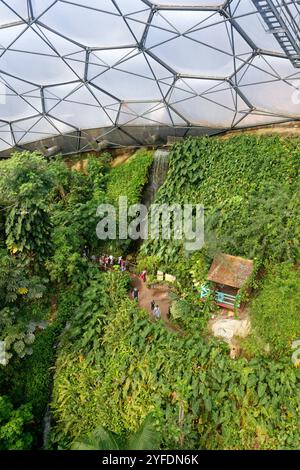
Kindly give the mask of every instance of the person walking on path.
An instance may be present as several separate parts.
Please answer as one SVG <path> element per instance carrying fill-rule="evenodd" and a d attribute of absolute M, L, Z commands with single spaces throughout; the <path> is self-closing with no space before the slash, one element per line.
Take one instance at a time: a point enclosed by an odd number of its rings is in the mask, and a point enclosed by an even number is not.
<path fill-rule="evenodd" d="M 156 305 L 154 300 L 152 300 L 150 304 L 151 312 L 154 313 L 154 310 Z"/>
<path fill-rule="evenodd" d="M 139 292 L 137 288 L 136 287 L 133 289 L 132 296 L 133 300 L 139 301 L 138 300 L 139 296 Z"/>
<path fill-rule="evenodd" d="M 158 305 L 156 305 L 153 312 L 155 319 L 158 320 L 161 318 L 161 313 L 160 309 Z"/>
<path fill-rule="evenodd" d="M 87 245 L 85 245 L 83 251 L 83 256 L 86 258 L 88 258 L 89 254 L 89 250 Z"/>
<path fill-rule="evenodd" d="M 142 281 L 143 282 L 144 282 L 145 284 L 146 280 L 147 271 L 145 270 L 141 273 L 140 278 Z"/>
<path fill-rule="evenodd" d="M 120 268 L 123 273 L 126 269 L 125 262 L 126 261 L 122 259 L 121 261 Z"/>

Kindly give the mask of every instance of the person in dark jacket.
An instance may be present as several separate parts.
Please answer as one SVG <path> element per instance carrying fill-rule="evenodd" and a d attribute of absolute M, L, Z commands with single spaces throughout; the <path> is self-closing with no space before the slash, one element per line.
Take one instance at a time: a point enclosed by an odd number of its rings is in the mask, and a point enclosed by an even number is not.
<path fill-rule="evenodd" d="M 137 300 L 138 301 L 139 296 L 139 292 L 137 288 L 136 287 L 133 289 L 132 296 L 133 300 Z"/>

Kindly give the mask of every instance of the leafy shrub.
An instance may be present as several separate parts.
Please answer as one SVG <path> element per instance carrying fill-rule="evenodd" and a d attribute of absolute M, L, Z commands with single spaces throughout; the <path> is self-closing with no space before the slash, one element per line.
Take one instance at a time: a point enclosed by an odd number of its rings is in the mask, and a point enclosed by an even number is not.
<path fill-rule="evenodd" d="M 96 227 L 97 223 L 96 210 L 99 204 L 105 200 L 105 194 L 107 166 L 102 163 L 99 159 L 89 156 L 88 163 L 85 173 L 68 170 L 69 174 L 69 178 L 64 190 L 65 197 L 58 202 L 55 200 L 51 207 L 52 211 L 51 220 L 53 226 L 52 235 L 53 255 L 47 260 L 46 265 L 52 281 L 58 282 L 61 284 L 80 283 L 82 279 L 86 279 L 89 266 L 86 259 L 82 256 L 84 246 L 87 245 L 92 249 L 96 249 L 100 246 L 96 236 Z"/>
<path fill-rule="evenodd" d="M 108 179 L 107 191 L 108 201 L 118 206 L 120 196 L 124 196 L 128 198 L 128 205 L 132 205 L 140 202 L 141 194 L 142 190 L 147 182 L 149 170 L 153 160 L 153 152 L 144 150 L 140 150 L 125 163 L 115 168 L 113 168 L 109 174 Z"/>
<path fill-rule="evenodd" d="M 152 450 L 159 449 L 160 437 L 153 423 L 153 419 L 151 415 L 148 415 L 138 430 L 134 434 L 125 437 L 124 435 L 119 436 L 106 430 L 101 427 L 96 428 L 91 434 L 85 436 L 81 436 L 78 441 L 74 442 L 72 445 L 72 450 L 141 450 Z"/>
<path fill-rule="evenodd" d="M 292 352 L 291 347 L 292 342 L 300 338 L 300 317 L 299 313 L 300 297 L 300 272 L 289 262 L 276 265 L 271 267 L 267 275 L 261 284 L 261 289 L 251 306 L 251 319 L 254 332 L 254 336 L 264 343 L 264 347 L 268 346 L 272 355 L 276 356 L 283 355 L 291 356 Z"/>
<path fill-rule="evenodd" d="M 71 328 L 66 331 L 62 340 L 68 343 L 82 354 L 86 356 L 87 361 L 92 363 L 104 353 L 99 346 L 99 338 L 101 338 L 105 326 L 108 320 L 108 313 L 113 309 L 115 304 L 126 295 L 131 282 L 128 274 L 112 271 L 107 273 L 96 272 L 94 276 L 90 279 L 88 287 L 82 293 L 81 301 L 75 311 L 72 319 Z"/>
<path fill-rule="evenodd" d="M 50 239 L 50 235 L 51 225 L 48 210 L 49 196 L 56 183 L 49 168 L 47 161 L 42 156 L 35 152 L 24 152 L 22 153 L 15 153 L 6 161 L 0 162 L 0 186 L 1 202 L 7 210 L 5 225 L 6 235 L 6 245 L 13 253 L 17 253 L 21 258 L 38 268 L 37 262 L 45 260 L 51 248 Z"/>
<path fill-rule="evenodd" d="M 162 267 L 158 257 L 156 256 L 150 256 L 146 257 L 142 256 L 138 256 L 136 265 L 135 270 L 137 274 L 139 274 L 144 270 L 146 270 L 148 275 L 149 275 L 154 278 L 156 278 L 157 274 L 157 270 L 162 269 Z"/>
<path fill-rule="evenodd" d="M 13 397 L 14 403 L 21 407 L 23 403 L 31 403 L 31 408 L 34 418 L 34 422 L 31 426 L 31 430 L 32 438 L 31 443 L 34 448 L 41 448 L 42 444 L 41 440 L 43 428 L 43 419 L 51 398 L 53 375 L 53 369 L 57 348 L 57 344 L 59 336 L 69 320 L 70 320 L 79 302 L 78 293 L 73 289 L 69 289 L 58 294 L 56 315 L 52 323 L 43 331 L 37 332 L 35 341 L 32 346 L 31 355 L 25 358 L 21 361 L 16 356 L 0 375 L 0 393 L 3 391 Z"/>
<path fill-rule="evenodd" d="M 1 209 L 6 208 L 6 214 L 1 210 L 1 232 L 5 238 L 1 242 L 6 242 L 14 256 L 10 256 L 3 250 L 0 259 L 0 299 L 1 305 L 0 328 L 0 338 L 5 339 L 10 362 L 0 370 L 0 388 L 11 395 L 15 403 L 21 406 L 24 401 L 31 402 L 35 420 L 33 445 L 38 448 L 41 443 L 39 438 L 44 414 L 50 399 L 52 380 L 52 367 L 54 362 L 58 337 L 68 321 L 74 316 L 73 336 L 80 339 L 81 333 L 76 332 L 76 323 L 81 316 L 87 316 L 87 325 L 79 348 L 88 350 L 94 341 L 96 351 L 97 341 L 91 338 L 95 325 L 100 332 L 106 321 L 105 317 L 114 300 L 127 294 L 130 283 L 129 276 L 116 273 L 104 278 L 92 264 L 82 255 L 83 247 L 88 244 L 90 251 L 98 250 L 101 244 L 96 238 L 96 207 L 107 200 L 106 189 L 110 171 L 108 154 L 100 158 L 88 157 L 88 163 L 84 172 L 72 171 L 59 159 L 49 162 L 37 153 L 14 154 L 9 161 L 0 164 Z M 151 159 L 150 154 L 140 152 L 135 163 L 130 165 L 135 185 L 135 195 L 139 198 Z M 44 300 L 47 280 L 33 275 L 33 266 L 43 272 L 46 265 L 52 281 L 60 283 L 60 291 L 57 301 L 57 308 L 51 309 L 51 319 L 45 331 L 35 331 L 39 320 L 49 320 L 50 300 L 55 303 L 54 286 L 51 282 Z M 115 296 L 102 295 L 108 285 L 115 292 Z M 125 170 L 121 180 L 131 175 Z M 126 182 L 129 193 L 130 181 Z M 91 353 L 90 361 L 96 360 Z M 2 230 L 6 224 L 6 234 Z M 115 181 L 120 187 L 118 177 Z"/>
<path fill-rule="evenodd" d="M 60 350 L 56 365 L 53 399 L 53 412 L 56 419 L 53 441 L 58 445 L 68 448 L 74 440 L 100 426 L 118 434 L 133 432 L 148 413 L 153 413 L 156 427 L 163 435 L 162 448 L 255 449 L 296 449 L 299 445 L 298 417 L 300 406 L 299 379 L 300 370 L 293 367 L 290 361 L 275 362 L 262 359 L 232 361 L 226 353 L 226 346 L 221 343 L 204 341 L 201 330 L 194 327 L 188 334 L 181 336 L 168 331 L 162 323 L 152 323 L 148 321 L 148 314 L 140 310 L 128 297 L 116 299 L 112 283 L 104 281 L 106 285 L 101 297 L 109 294 L 114 300 L 112 305 L 107 304 L 96 316 L 96 305 L 93 298 L 90 308 L 95 304 L 95 311 L 89 315 L 85 312 L 78 313 L 75 323 L 70 327 L 77 330 L 76 335 L 70 335 Z M 89 330 L 95 319 L 97 318 L 96 328 Z M 89 329 L 88 341 L 85 334 Z"/>
<path fill-rule="evenodd" d="M 0 302 L 2 307 L 0 311 L 0 340 L 4 341 L 6 354 L 2 365 L 7 365 L 11 358 L 16 355 L 22 358 L 28 355 L 32 354 L 32 345 L 35 339 L 35 330 L 37 325 L 43 318 L 42 300 L 45 293 L 47 280 L 35 275 L 30 275 L 20 260 L 9 255 L 5 250 L 0 250 Z"/>
<path fill-rule="evenodd" d="M 29 301 L 41 299 L 46 289 L 45 285 L 47 280 L 36 276 L 30 276 L 28 272 L 19 260 L 7 254 L 6 250 L 0 250 L 0 300 L 2 306 L 15 303 L 15 304 L 20 305 Z"/>
<path fill-rule="evenodd" d="M 30 404 L 23 405 L 16 409 L 15 409 L 7 396 L 0 396 L 0 450 L 25 450 L 30 448 L 32 441 L 32 436 L 28 430 L 28 424 L 32 421 L 33 417 Z"/>

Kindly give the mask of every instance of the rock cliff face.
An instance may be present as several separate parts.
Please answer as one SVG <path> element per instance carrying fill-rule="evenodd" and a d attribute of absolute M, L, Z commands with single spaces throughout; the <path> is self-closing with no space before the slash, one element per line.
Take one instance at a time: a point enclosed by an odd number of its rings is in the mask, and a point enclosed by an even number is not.
<path fill-rule="evenodd" d="M 222 339 L 229 344 L 230 348 L 230 357 L 235 360 L 240 354 L 240 349 L 239 344 L 237 338 L 245 338 L 250 334 L 251 328 L 250 318 L 239 319 L 225 318 L 217 318 L 211 325 L 211 329 L 214 336 Z"/>

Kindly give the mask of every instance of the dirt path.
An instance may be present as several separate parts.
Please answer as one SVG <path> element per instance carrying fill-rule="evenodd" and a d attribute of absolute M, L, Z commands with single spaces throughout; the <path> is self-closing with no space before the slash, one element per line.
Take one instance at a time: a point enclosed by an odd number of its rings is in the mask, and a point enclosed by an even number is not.
<path fill-rule="evenodd" d="M 178 326 L 174 325 L 169 319 L 168 315 L 171 302 L 169 296 L 169 290 L 168 286 L 164 285 L 157 285 L 152 288 L 148 287 L 146 283 L 143 283 L 139 277 L 135 274 L 131 274 L 132 281 L 133 287 L 136 287 L 139 291 L 139 304 L 140 308 L 147 310 L 149 314 L 150 319 L 153 320 L 153 315 L 151 309 L 151 302 L 153 299 L 160 308 L 161 312 L 161 317 L 164 322 L 169 330 L 177 332 L 182 334 L 183 333 Z"/>

